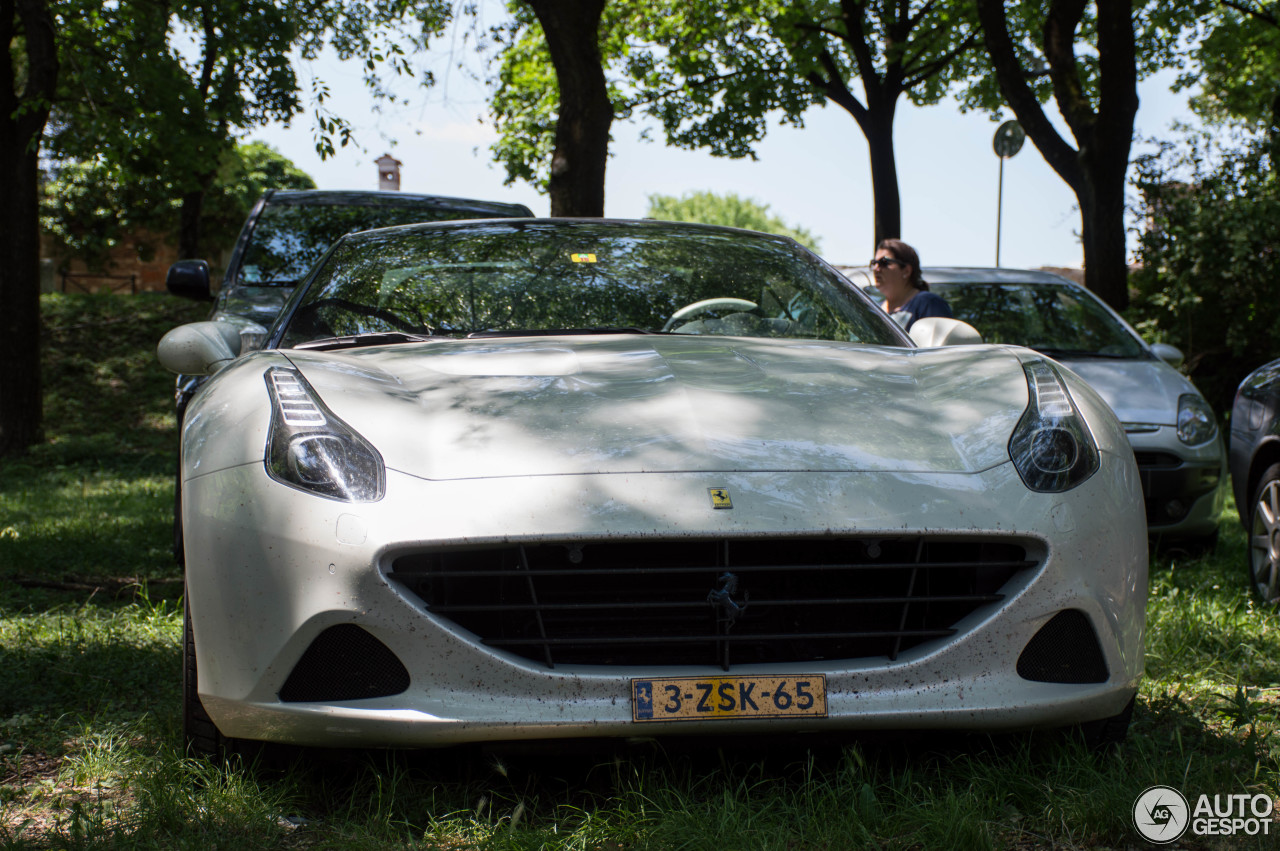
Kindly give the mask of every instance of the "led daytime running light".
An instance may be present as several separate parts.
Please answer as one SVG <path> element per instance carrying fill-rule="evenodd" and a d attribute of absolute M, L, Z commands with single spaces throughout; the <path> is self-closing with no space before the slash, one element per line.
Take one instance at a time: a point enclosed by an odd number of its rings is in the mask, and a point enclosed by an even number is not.
<path fill-rule="evenodd" d="M 1048 365 L 1041 362 L 1027 365 L 1026 369 L 1036 406 L 1043 418 L 1058 419 L 1075 415 L 1074 408 L 1065 388 L 1060 382 L 1056 374 Z"/>
<path fill-rule="evenodd" d="M 291 426 L 322 426 L 325 422 L 325 416 L 319 405 L 312 401 L 299 377 L 295 374 L 281 369 L 274 369 L 268 373 L 268 378 L 274 389 L 279 411 L 285 424 Z"/>

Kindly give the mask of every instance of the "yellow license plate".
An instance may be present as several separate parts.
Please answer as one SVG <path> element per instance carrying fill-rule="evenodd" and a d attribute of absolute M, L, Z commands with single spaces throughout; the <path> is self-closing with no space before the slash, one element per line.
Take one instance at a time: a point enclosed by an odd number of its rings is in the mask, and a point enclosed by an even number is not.
<path fill-rule="evenodd" d="M 637 679 L 631 680 L 633 720 L 637 722 L 753 718 L 797 717 L 827 717 L 825 679 L 822 674 L 779 677 L 744 676 Z"/>

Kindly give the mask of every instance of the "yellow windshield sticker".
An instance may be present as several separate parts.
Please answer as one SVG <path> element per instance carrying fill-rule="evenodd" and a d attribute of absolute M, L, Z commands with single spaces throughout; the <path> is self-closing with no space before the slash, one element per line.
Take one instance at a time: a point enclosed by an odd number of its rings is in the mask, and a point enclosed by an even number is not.
<path fill-rule="evenodd" d="M 718 509 L 731 509 L 733 507 L 729 492 L 723 488 L 708 488 L 713 508 Z"/>
<path fill-rule="evenodd" d="M 592 253 L 574 253 L 570 255 L 573 263 L 596 263 L 597 259 L 596 254 Z"/>

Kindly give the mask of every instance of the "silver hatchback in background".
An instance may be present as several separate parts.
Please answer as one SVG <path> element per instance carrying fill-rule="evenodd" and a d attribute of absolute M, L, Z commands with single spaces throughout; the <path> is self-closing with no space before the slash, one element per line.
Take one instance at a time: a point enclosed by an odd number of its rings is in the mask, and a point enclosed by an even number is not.
<path fill-rule="evenodd" d="M 1006 343 L 1033 348 L 1068 366 L 1095 388 L 1122 421 L 1136 457 L 1141 476 L 1149 533 L 1162 544 L 1174 543 L 1194 549 L 1212 549 L 1225 496 L 1226 452 L 1213 410 L 1192 383 L 1176 369 L 1184 357 L 1177 348 L 1164 344 L 1150 345 L 1112 309 L 1085 288 L 1065 278 L 1047 272 L 991 268 L 928 267 L 921 270 L 930 290 L 947 300 L 957 318 L 977 328 L 986 343 Z M 870 268 L 841 268 L 842 272 L 857 286 L 879 299 Z"/>

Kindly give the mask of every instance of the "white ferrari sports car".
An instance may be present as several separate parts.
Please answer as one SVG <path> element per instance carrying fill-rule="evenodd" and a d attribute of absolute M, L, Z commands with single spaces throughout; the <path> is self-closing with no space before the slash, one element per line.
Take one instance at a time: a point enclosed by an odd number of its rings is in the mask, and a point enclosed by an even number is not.
<path fill-rule="evenodd" d="M 1124 431 L 1103 400 L 1072 372 L 1023 347 L 937 344 L 976 337 L 962 322 L 923 320 L 910 337 L 830 266 L 788 239 L 726 228 L 648 221 L 511 219 L 411 225 L 350 235 L 339 240 L 294 291 L 260 351 L 240 352 L 239 328 L 214 321 L 178 327 L 160 343 L 160 361 L 178 373 L 212 375 L 189 404 L 182 431 L 181 498 L 186 557 L 185 730 L 192 748 L 210 753 L 243 739 L 332 747 L 421 747 L 553 739 L 938 728 L 995 731 L 1078 724 L 1105 742 L 1123 737 L 1143 667 L 1148 540 L 1139 475 Z"/>

